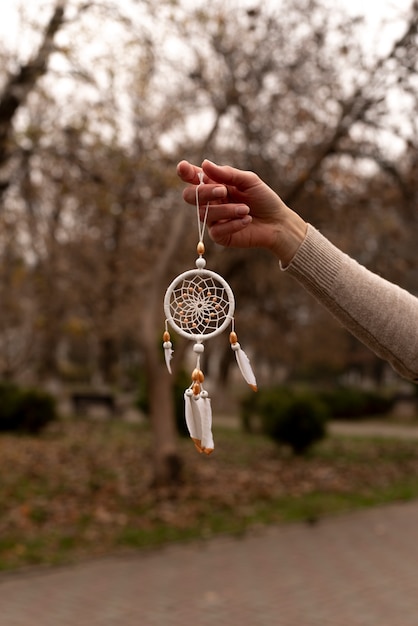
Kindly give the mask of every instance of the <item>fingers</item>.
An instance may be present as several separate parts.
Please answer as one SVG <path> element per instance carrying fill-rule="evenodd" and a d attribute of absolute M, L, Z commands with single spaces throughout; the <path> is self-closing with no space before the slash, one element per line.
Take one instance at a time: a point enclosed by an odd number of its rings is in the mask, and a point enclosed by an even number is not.
<path fill-rule="evenodd" d="M 204 180 L 205 184 L 200 186 L 199 191 L 199 201 L 203 203 L 224 198 L 229 195 L 231 199 L 239 202 L 243 200 L 245 192 L 252 187 L 260 183 L 259 177 L 253 172 L 239 170 L 230 166 L 219 166 L 208 160 L 203 161 L 202 169 L 184 160 L 177 165 L 177 173 L 182 180 L 193 185 L 198 185 L 200 182 L 199 175 L 203 171 L 205 175 Z M 195 189 L 192 187 L 185 189 L 183 194 L 185 201 L 192 204 L 195 203 Z"/>
<path fill-rule="evenodd" d="M 177 174 L 183 181 L 194 185 L 199 184 L 199 174 L 203 169 L 194 165 L 185 160 L 183 160 L 178 163 L 177 168 Z"/>
<path fill-rule="evenodd" d="M 250 171 L 245 171 L 229 166 L 219 166 L 207 159 L 202 162 L 202 168 L 205 174 L 214 182 L 222 183 L 225 185 L 233 186 L 242 191 L 244 191 L 258 182 L 259 182 L 259 177 L 254 173 Z"/>
<path fill-rule="evenodd" d="M 225 186 L 221 186 L 218 184 L 213 184 L 209 183 L 201 186 L 198 188 L 199 204 L 206 204 L 207 202 L 220 201 L 225 201 L 228 193 L 228 191 Z M 196 204 L 196 186 L 190 186 L 183 190 L 183 199 L 190 204 Z"/>
<path fill-rule="evenodd" d="M 189 183 L 194 186 L 186 188 L 183 193 L 184 200 L 191 204 L 195 204 L 196 200 L 196 186 L 201 183 L 199 176 L 202 172 L 202 168 L 196 166 L 184 160 L 177 164 L 177 174 L 183 181 Z M 206 175 L 204 178 L 207 184 L 199 186 L 199 202 L 204 203 L 226 197 L 227 193 L 225 186 L 221 186 L 217 184 L 212 184 Z"/>
<path fill-rule="evenodd" d="M 186 202 L 196 204 L 196 189 L 198 189 L 200 212 L 200 219 L 205 220 L 206 206 L 209 202 L 209 208 L 206 218 L 210 236 L 216 242 L 225 246 L 247 247 L 251 245 L 253 228 L 246 229 L 253 221 L 249 207 L 246 203 L 247 196 L 246 191 L 253 185 L 257 185 L 261 182 L 257 175 L 250 172 L 244 172 L 228 166 L 219 166 L 205 159 L 201 168 L 182 160 L 177 167 L 177 173 L 182 180 L 190 185 L 183 192 L 183 196 Z M 200 185 L 200 177 L 203 170 L 204 174 L 204 184 Z"/>
<path fill-rule="evenodd" d="M 225 246 L 235 245 L 238 247 L 246 247 L 250 244 L 245 243 L 245 239 L 242 238 L 243 232 L 252 222 L 252 218 L 251 215 L 247 215 L 239 219 L 232 219 L 223 221 L 219 221 L 209 225 L 209 232 L 211 237 L 215 242 Z"/>
<path fill-rule="evenodd" d="M 218 222 L 222 222 L 234 220 L 242 220 L 249 216 L 250 210 L 248 206 L 241 204 L 216 204 L 214 205 L 210 205 L 207 217 L 207 224 L 210 226 Z M 201 207 L 200 212 L 201 219 L 203 220 L 205 212 L 205 207 Z"/>

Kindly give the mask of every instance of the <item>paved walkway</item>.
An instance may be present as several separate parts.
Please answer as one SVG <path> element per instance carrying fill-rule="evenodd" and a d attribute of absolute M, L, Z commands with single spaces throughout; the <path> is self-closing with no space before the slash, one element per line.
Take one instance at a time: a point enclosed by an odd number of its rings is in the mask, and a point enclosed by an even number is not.
<path fill-rule="evenodd" d="M 374 420 L 357 422 L 353 421 L 340 421 L 336 420 L 329 423 L 329 431 L 331 434 L 342 435 L 368 437 L 372 436 L 387 438 L 393 438 L 410 440 L 414 440 L 418 439 L 418 426 L 414 424 L 405 424 L 393 422 L 375 421 Z"/>
<path fill-rule="evenodd" d="M 0 576 L 0 626 L 333 626 L 418 626 L 418 502 L 365 511 L 326 519 L 313 526 L 294 524 L 265 529 L 241 539 L 221 538 L 101 560 L 92 561 L 72 567 Z"/>
<path fill-rule="evenodd" d="M 386 420 L 363 420 L 359 421 L 353 420 L 333 420 L 328 423 L 328 429 L 330 434 L 342 435 L 346 436 L 375 437 L 405 439 L 414 440 L 418 439 L 418 426 L 414 423 L 405 423 Z M 239 418 L 228 416 L 214 416 L 214 424 L 233 429 L 239 429 L 241 426 Z"/>

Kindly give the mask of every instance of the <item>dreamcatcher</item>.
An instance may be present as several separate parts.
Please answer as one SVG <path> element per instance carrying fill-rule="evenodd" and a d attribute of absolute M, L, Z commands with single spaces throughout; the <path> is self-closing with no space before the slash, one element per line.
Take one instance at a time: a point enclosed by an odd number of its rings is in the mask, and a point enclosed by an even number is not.
<path fill-rule="evenodd" d="M 196 269 L 186 271 L 175 278 L 167 289 L 164 300 L 164 310 L 166 317 L 163 344 L 167 368 L 171 374 L 172 344 L 168 324 L 180 335 L 194 342 L 193 350 L 196 355 L 196 365 L 191 375 L 191 383 L 184 393 L 186 423 L 191 437 L 199 453 L 211 454 L 215 448 L 212 433 L 212 415 L 210 398 L 203 384 L 205 378 L 200 366 L 201 357 L 204 351 L 204 342 L 223 332 L 227 327 L 232 326 L 229 338 L 232 349 L 235 353 L 239 368 L 244 378 L 253 390 L 257 391 L 257 383 L 248 358 L 238 342 L 234 321 L 235 299 L 231 288 L 222 276 L 206 268 L 206 261 L 203 256 L 205 252 L 203 240 L 209 206 L 207 202 L 203 221 L 200 223 L 199 188 L 203 183 L 203 174 L 199 173 L 200 184 L 196 187 L 196 204 L 199 240 L 197 247 Z"/>

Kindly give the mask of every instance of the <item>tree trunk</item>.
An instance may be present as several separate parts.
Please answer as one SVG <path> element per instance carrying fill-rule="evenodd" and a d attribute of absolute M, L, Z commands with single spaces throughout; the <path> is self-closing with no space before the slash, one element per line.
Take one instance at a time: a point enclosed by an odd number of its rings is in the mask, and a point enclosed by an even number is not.
<path fill-rule="evenodd" d="M 149 403 L 150 417 L 153 436 L 153 462 L 154 472 L 153 487 L 176 486 L 181 481 L 182 467 L 182 462 L 177 450 L 177 434 L 175 424 L 173 393 L 173 380 L 166 368 L 161 357 L 157 352 L 155 343 L 149 341 L 146 358 L 146 368 L 147 388 L 149 396 Z"/>
<path fill-rule="evenodd" d="M 162 336 L 164 328 L 163 303 L 163 297 L 169 265 L 180 242 L 187 216 L 186 212 L 178 212 L 173 220 L 169 241 L 160 255 L 158 261 L 153 270 L 148 282 L 148 296 L 143 313 L 141 339 L 146 359 L 146 372 L 151 421 L 153 436 L 153 454 L 154 486 L 175 486 L 181 481 L 182 462 L 177 449 L 177 434 L 176 430 L 173 394 L 173 378 L 168 372 L 164 362 L 162 343 Z"/>

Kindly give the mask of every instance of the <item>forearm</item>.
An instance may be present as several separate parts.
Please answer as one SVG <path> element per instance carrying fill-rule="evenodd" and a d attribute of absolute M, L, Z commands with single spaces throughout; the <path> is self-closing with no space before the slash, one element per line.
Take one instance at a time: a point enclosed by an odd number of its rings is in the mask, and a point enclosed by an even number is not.
<path fill-rule="evenodd" d="M 311 226 L 308 226 L 307 235 L 290 264 L 283 268 L 291 275 L 324 306 L 354 335 L 380 357 L 388 361 L 399 374 L 408 379 L 418 382 L 418 334 L 417 330 L 418 310 L 418 299 L 406 291 L 374 274 L 343 253 Z"/>

